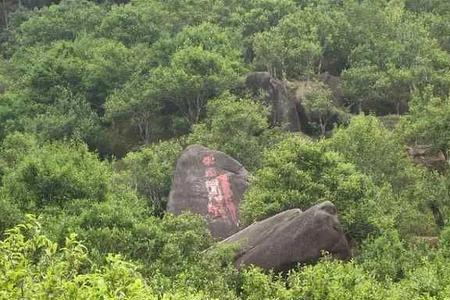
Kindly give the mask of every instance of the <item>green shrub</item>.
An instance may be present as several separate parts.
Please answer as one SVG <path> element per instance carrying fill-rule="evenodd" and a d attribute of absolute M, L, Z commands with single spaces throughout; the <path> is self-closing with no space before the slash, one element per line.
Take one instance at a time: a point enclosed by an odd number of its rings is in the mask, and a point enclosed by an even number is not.
<path fill-rule="evenodd" d="M 267 117 L 268 113 L 261 103 L 254 102 L 250 99 L 239 99 L 229 94 L 225 94 L 218 98 L 209 102 L 207 106 L 207 117 L 202 123 L 195 125 L 192 133 L 188 138 L 188 143 L 192 144 L 197 143 L 224 152 L 239 161 L 248 169 L 253 170 L 260 166 L 261 160 L 261 154 L 264 148 L 264 141 L 261 136 L 269 126 Z"/>
<path fill-rule="evenodd" d="M 0 242 L 0 271 L 2 275 L 0 279 L 0 298 L 5 299 L 97 299 L 101 298 L 116 299 L 153 299 L 151 290 L 146 284 L 142 277 L 138 274 L 134 265 L 123 260 L 118 256 L 108 256 L 106 265 L 100 268 L 89 264 L 87 249 L 72 235 L 67 238 L 64 247 L 59 247 L 45 236 L 40 233 L 40 226 L 33 218 L 26 223 L 18 226 L 8 231 L 6 239 Z"/>
<path fill-rule="evenodd" d="M 4 176 L 2 192 L 23 209 L 30 209 L 41 208 L 47 205 L 62 205 L 69 200 L 78 199 L 89 199 L 96 202 L 105 200 L 108 193 L 108 180 L 112 173 L 106 163 L 100 162 L 95 154 L 90 153 L 85 145 L 78 143 L 64 143 L 57 142 L 46 144 L 29 152 L 19 161 L 11 172 Z"/>
<path fill-rule="evenodd" d="M 378 187 L 377 192 L 384 189 L 383 195 L 376 198 L 380 215 L 389 215 L 396 220 L 396 228 L 404 234 L 434 234 L 437 228 L 433 221 L 433 209 L 443 210 L 447 206 L 448 198 L 448 188 L 445 183 L 445 178 L 438 174 L 434 174 L 419 166 L 413 164 L 412 160 L 408 157 L 405 147 L 400 141 L 396 133 L 386 129 L 377 118 L 370 116 L 357 116 L 352 119 L 348 127 L 338 129 L 330 139 L 326 141 L 328 148 L 338 152 L 348 161 L 354 164 L 359 171 L 370 176 Z M 435 223 L 443 223 L 439 219 Z"/>
<path fill-rule="evenodd" d="M 298 136 L 293 136 L 281 142 L 265 153 L 263 161 L 264 167 L 257 171 L 243 202 L 241 209 L 244 222 L 248 224 L 256 220 L 260 220 L 289 208 L 299 208 L 304 210 L 317 203 L 327 200 L 332 201 L 336 206 L 345 229 L 352 237 L 359 239 L 363 237 L 373 230 L 368 219 L 368 214 L 371 210 L 370 195 L 372 184 L 370 178 L 357 171 L 353 165 L 346 162 L 338 153 L 324 150 L 323 145 L 309 141 Z"/>
<path fill-rule="evenodd" d="M 148 199 L 149 205 L 154 213 L 161 216 L 165 210 L 167 200 L 170 190 L 172 178 L 175 168 L 176 162 L 182 151 L 182 145 L 177 141 L 166 141 L 148 146 L 136 152 L 131 152 L 121 161 L 116 165 L 125 171 L 121 172 L 119 180 L 123 180 L 125 178 L 129 185 L 136 189 L 139 194 Z"/>

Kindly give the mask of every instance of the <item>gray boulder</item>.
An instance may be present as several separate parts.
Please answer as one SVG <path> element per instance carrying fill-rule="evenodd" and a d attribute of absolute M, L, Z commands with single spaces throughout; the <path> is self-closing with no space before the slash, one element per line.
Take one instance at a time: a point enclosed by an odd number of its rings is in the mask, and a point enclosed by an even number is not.
<path fill-rule="evenodd" d="M 270 92 L 272 91 L 274 87 L 273 86 L 274 80 L 270 74 L 269 72 L 251 72 L 246 75 L 246 78 L 245 83 L 247 87 L 248 88 L 255 94 L 257 94 L 260 89 Z"/>
<path fill-rule="evenodd" d="M 238 248 L 235 258 L 235 264 L 238 268 L 242 266 L 253 265 L 268 269 L 273 269 L 277 271 L 286 271 L 300 263 L 309 263 L 317 261 L 322 255 L 322 251 L 327 251 L 335 257 L 347 260 L 350 256 L 350 249 L 338 219 L 336 207 L 328 201 L 314 206 L 303 212 L 299 209 L 287 210 L 260 222 L 255 223 L 224 240 L 220 244 L 237 244 Z"/>
<path fill-rule="evenodd" d="M 180 214 L 184 212 L 188 212 L 197 213 L 205 217 L 208 223 L 212 236 L 219 239 L 225 238 L 235 233 L 239 230 L 239 205 L 243 195 L 248 185 L 247 179 L 248 173 L 244 167 L 238 162 L 229 156 L 221 152 L 212 150 L 199 145 L 193 145 L 186 148 L 178 160 L 174 175 L 170 194 L 167 207 L 167 211 L 174 214 Z"/>
<path fill-rule="evenodd" d="M 422 165 L 428 168 L 428 169 L 440 171 L 442 172 L 448 169 L 449 165 L 446 157 L 443 151 L 435 148 L 430 145 L 414 145 L 416 146 L 406 147 L 407 152 L 410 158 L 412 158 L 415 163 Z"/>
<path fill-rule="evenodd" d="M 267 97 L 266 101 L 271 107 L 271 125 L 284 127 L 285 129 L 293 132 L 301 130 L 302 126 L 302 111 L 298 111 L 302 109 L 300 104 L 291 94 L 286 86 L 286 82 L 273 78 L 269 72 L 252 72 L 247 74 L 245 82 L 247 88 L 256 96 L 260 91 L 264 91 Z"/>

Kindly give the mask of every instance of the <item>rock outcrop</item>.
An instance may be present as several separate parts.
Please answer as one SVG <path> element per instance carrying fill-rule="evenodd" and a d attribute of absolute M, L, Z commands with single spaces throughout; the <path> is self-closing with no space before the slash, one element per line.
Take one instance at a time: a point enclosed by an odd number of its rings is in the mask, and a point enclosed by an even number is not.
<path fill-rule="evenodd" d="M 280 126 L 291 132 L 295 132 L 302 131 L 307 133 L 309 129 L 308 123 L 311 121 L 311 116 L 309 116 L 302 104 L 305 98 L 311 93 L 324 85 L 331 90 L 334 104 L 339 107 L 344 106 L 344 95 L 341 84 L 340 77 L 334 76 L 327 72 L 320 74 L 316 80 L 292 81 L 280 80 L 273 78 L 269 72 L 252 72 L 247 74 L 245 82 L 246 87 L 256 96 L 262 90 L 265 94 L 266 98 L 265 103 L 271 106 L 272 115 L 271 116 L 273 126 Z M 333 118 L 338 120 L 338 114 Z"/>
<path fill-rule="evenodd" d="M 273 78 L 269 72 L 252 72 L 247 74 L 245 82 L 246 87 L 250 89 L 254 95 L 258 94 L 259 90 L 264 90 L 267 92 L 272 93 L 272 89 L 274 88 L 274 83 L 275 79 Z"/>
<path fill-rule="evenodd" d="M 238 268 L 242 266 L 253 265 L 268 269 L 273 269 L 277 271 L 286 271 L 300 263 L 309 263 L 317 261 L 322 255 L 323 250 L 340 259 L 348 259 L 350 255 L 350 249 L 338 219 L 336 207 L 328 201 L 314 206 L 303 212 L 299 209 L 287 210 L 260 222 L 255 223 L 224 240 L 220 244 L 237 244 L 238 250 L 235 257 L 235 264 Z"/>
<path fill-rule="evenodd" d="M 271 120 L 272 126 L 281 126 L 292 132 L 300 131 L 302 128 L 302 121 L 306 122 L 306 120 L 301 118 L 303 111 L 300 104 L 290 93 L 285 82 L 274 78 L 267 72 L 252 72 L 247 74 L 245 82 L 248 89 L 255 95 L 261 90 L 267 93 L 267 101 L 271 108 L 272 113 Z"/>
<path fill-rule="evenodd" d="M 415 163 L 420 164 L 430 169 L 439 171 L 443 171 L 449 167 L 448 163 L 444 153 L 440 149 L 435 149 L 429 145 L 415 145 L 417 146 L 408 147 L 406 148 L 408 155 L 412 158 Z"/>
<path fill-rule="evenodd" d="M 185 212 L 197 213 L 205 217 L 207 220 L 212 236 L 219 239 L 225 238 L 235 233 L 239 230 L 239 205 L 248 184 L 247 179 L 248 173 L 244 167 L 238 162 L 229 156 L 219 151 L 214 151 L 199 145 L 193 145 L 186 148 L 178 160 L 173 179 L 172 186 L 167 207 L 167 211 L 171 213 L 178 214 Z"/>

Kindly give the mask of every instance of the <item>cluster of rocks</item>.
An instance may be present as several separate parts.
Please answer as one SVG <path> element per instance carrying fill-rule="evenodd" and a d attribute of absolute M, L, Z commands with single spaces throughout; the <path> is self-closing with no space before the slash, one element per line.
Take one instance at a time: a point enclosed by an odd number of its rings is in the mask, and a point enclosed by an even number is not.
<path fill-rule="evenodd" d="M 349 244 L 339 222 L 336 207 L 330 202 L 323 202 L 304 211 L 293 209 L 285 211 L 244 228 L 240 223 L 239 208 L 248 184 L 248 172 L 240 163 L 222 152 L 211 150 L 199 145 L 191 145 L 183 152 L 177 163 L 167 207 L 167 211 L 174 214 L 189 212 L 199 214 L 206 219 L 212 236 L 221 244 L 236 244 L 235 265 L 239 268 L 246 265 L 255 265 L 267 269 L 282 271 L 288 270 L 299 263 L 308 263 L 316 261 L 321 257 L 324 251 L 340 259 L 348 259 L 351 254 Z M 245 82 L 247 89 L 255 95 L 265 94 L 267 103 L 272 109 L 271 119 L 274 126 L 281 126 L 290 131 L 304 131 L 310 119 L 302 105 L 302 100 L 312 91 L 317 88 L 312 81 L 300 81 L 292 83 L 275 79 L 267 72 L 252 72 L 247 75 Z M 406 149 L 413 161 L 434 170 L 442 171 L 448 168 L 449 164 L 445 154 L 441 151 L 425 145 L 417 145 Z M 324 73 L 317 78 L 332 91 L 333 100 L 337 106 L 343 106 L 343 94 L 339 77 Z"/>
<path fill-rule="evenodd" d="M 306 263 L 313 262 L 319 259 L 325 251 L 340 259 L 347 259 L 350 255 L 350 249 L 339 222 L 335 206 L 330 202 L 325 202 L 314 206 L 303 212 L 299 209 L 288 210 L 244 228 L 239 223 L 239 205 L 248 186 L 248 172 L 240 163 L 222 152 L 216 151 L 197 145 L 192 145 L 185 150 L 177 162 L 167 208 L 168 212 L 175 214 L 190 212 L 199 214 L 206 218 L 212 235 L 223 244 L 237 244 L 238 248 L 235 258 L 235 263 L 238 268 L 247 265 L 255 265 L 266 269 L 287 270 L 300 263 Z"/>

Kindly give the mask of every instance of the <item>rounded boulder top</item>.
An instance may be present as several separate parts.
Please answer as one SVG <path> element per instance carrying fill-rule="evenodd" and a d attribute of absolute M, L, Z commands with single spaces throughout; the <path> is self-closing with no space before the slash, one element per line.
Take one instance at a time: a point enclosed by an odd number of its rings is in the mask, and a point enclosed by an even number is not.
<path fill-rule="evenodd" d="M 239 205 L 246 190 L 248 185 L 248 172 L 239 162 L 222 152 L 209 149 L 200 145 L 191 145 L 184 150 L 177 162 L 176 169 L 173 178 L 171 190 L 167 207 L 167 211 L 174 214 L 180 214 L 184 212 L 188 212 L 200 214 L 206 218 L 210 230 L 213 237 L 220 239 L 225 238 L 237 232 L 240 226 L 239 217 Z"/>
<path fill-rule="evenodd" d="M 239 268 L 243 266 L 254 265 L 266 269 L 273 269 L 279 271 L 286 271 L 301 263 L 310 263 L 319 260 L 324 251 L 337 258 L 346 259 L 350 258 L 350 249 L 344 233 L 339 222 L 336 208 L 333 203 L 326 201 L 311 207 L 303 212 L 299 209 L 286 210 L 264 220 L 255 223 L 221 242 L 223 244 L 238 244 L 238 250 L 235 257 L 235 265 Z"/>

